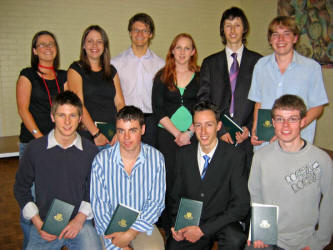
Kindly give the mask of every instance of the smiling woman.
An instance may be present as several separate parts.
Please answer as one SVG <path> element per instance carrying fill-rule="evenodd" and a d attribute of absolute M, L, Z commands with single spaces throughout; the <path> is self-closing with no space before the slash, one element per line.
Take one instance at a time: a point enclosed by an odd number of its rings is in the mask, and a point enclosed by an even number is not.
<path fill-rule="evenodd" d="M 54 126 L 50 117 L 50 112 L 52 104 L 52 98 L 59 93 L 64 91 L 66 84 L 67 77 L 66 72 L 62 70 L 58 70 L 59 62 L 59 49 L 56 38 L 51 32 L 45 31 L 40 31 L 33 36 L 31 50 L 31 67 L 23 69 L 20 73 L 19 78 L 17 82 L 16 93 L 18 112 L 22 120 L 20 133 L 19 156 L 21 158 L 28 143 L 35 138 L 38 138 L 50 132 Z M 31 226 L 22 219 L 21 223 L 24 234 L 24 240 L 23 249 L 26 247 Z"/>
<path fill-rule="evenodd" d="M 72 63 L 68 71 L 68 79 L 69 89 L 76 93 L 84 103 L 82 120 L 83 124 L 80 133 L 89 139 L 94 141 L 97 146 L 101 149 L 110 144 L 113 145 L 116 141 L 116 136 L 110 142 L 99 130 L 96 125 L 96 122 L 110 123 L 114 128 L 115 122 L 115 115 L 124 105 L 124 101 L 119 79 L 116 69 L 110 63 L 109 40 L 105 31 L 100 27 L 96 25 L 91 25 L 84 31 L 81 42 L 80 57 L 79 61 Z"/>

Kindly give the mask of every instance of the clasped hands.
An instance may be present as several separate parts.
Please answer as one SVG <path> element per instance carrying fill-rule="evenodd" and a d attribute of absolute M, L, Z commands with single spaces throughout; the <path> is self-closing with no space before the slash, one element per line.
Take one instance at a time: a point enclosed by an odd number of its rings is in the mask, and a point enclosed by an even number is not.
<path fill-rule="evenodd" d="M 204 234 L 201 230 L 199 226 L 189 226 L 176 231 L 175 231 L 173 227 L 171 229 L 172 235 L 175 240 L 178 241 L 186 240 L 192 243 L 194 243 L 198 241 Z"/>
<path fill-rule="evenodd" d="M 236 132 L 236 143 L 239 144 L 241 143 L 249 137 L 249 131 L 247 127 L 244 126 L 242 127 L 243 131 L 242 133 L 238 132 Z M 229 133 L 226 133 L 221 136 L 221 138 L 222 140 L 230 144 L 234 144 L 234 142 L 231 137 Z"/>

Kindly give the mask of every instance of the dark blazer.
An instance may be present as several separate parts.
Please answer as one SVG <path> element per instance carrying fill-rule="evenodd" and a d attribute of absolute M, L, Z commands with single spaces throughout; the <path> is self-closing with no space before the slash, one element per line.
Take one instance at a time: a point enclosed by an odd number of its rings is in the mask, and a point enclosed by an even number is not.
<path fill-rule="evenodd" d="M 221 114 L 229 114 L 229 111 L 231 99 L 231 91 L 227 59 L 225 49 L 204 59 L 201 69 L 200 78 L 200 88 L 198 95 L 199 100 L 209 100 L 219 107 Z M 234 115 L 233 120 L 241 126 L 246 126 L 251 131 L 253 119 L 254 102 L 250 101 L 248 98 L 248 94 L 251 84 L 253 70 L 256 63 L 262 56 L 255 52 L 251 51 L 244 47 L 239 72 L 237 79 L 235 91 L 234 110 Z M 219 132 L 219 136 L 227 132 L 222 128 L 221 132 Z"/>
<path fill-rule="evenodd" d="M 213 236 L 217 232 L 225 226 L 233 222 L 240 221 L 245 218 L 249 211 L 250 205 L 250 198 L 247 186 L 247 179 L 245 167 L 245 159 L 244 152 L 240 151 L 231 145 L 219 140 L 218 145 L 208 167 L 205 177 L 201 180 L 197 158 L 198 143 L 193 143 L 183 147 L 177 152 L 175 167 L 177 171 L 174 187 L 171 194 L 172 202 L 172 213 L 173 221 L 175 221 L 180 200 L 183 197 L 195 200 L 203 201 L 203 208 L 199 227 L 207 237 Z"/>

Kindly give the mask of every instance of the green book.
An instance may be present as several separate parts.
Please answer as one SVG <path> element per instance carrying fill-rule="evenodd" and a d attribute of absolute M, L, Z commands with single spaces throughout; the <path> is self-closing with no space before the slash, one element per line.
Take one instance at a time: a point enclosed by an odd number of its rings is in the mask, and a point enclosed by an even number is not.
<path fill-rule="evenodd" d="M 108 140 L 111 141 L 115 133 L 115 125 L 113 123 L 101 122 L 95 121 L 95 123 L 96 127 L 100 130 L 103 135 L 107 137 Z"/>
<path fill-rule="evenodd" d="M 109 235 L 115 232 L 123 232 L 127 231 L 136 220 L 138 217 L 140 213 L 141 212 L 132 208 L 122 204 L 118 204 L 113 214 L 110 222 L 105 232 L 105 235 Z"/>
<path fill-rule="evenodd" d="M 50 234 L 59 236 L 62 231 L 67 225 L 68 224 L 74 209 L 74 206 L 70 204 L 55 198 L 52 202 L 45 219 L 41 229 L 46 232 Z"/>
<path fill-rule="evenodd" d="M 269 245 L 277 245 L 278 223 L 278 206 L 254 203 L 252 204 L 251 229 L 251 241 L 254 242 L 257 240 L 260 240 Z"/>
<path fill-rule="evenodd" d="M 257 122 L 256 135 L 258 136 L 258 140 L 261 141 L 270 141 L 270 140 L 275 134 L 275 133 L 272 121 L 271 110 L 269 109 L 259 109 L 258 112 L 258 118 Z"/>
<path fill-rule="evenodd" d="M 202 210 L 203 202 L 189 199 L 185 198 L 181 198 L 181 200 L 179 206 L 177 215 L 174 229 L 177 231 L 185 227 L 194 225 L 198 226 L 199 224 Z"/>
<path fill-rule="evenodd" d="M 231 137 L 234 143 L 235 145 L 236 143 L 236 132 L 240 132 L 243 133 L 243 129 L 228 116 L 225 114 L 224 114 L 221 119 L 222 121 L 222 126 L 227 130 Z"/>

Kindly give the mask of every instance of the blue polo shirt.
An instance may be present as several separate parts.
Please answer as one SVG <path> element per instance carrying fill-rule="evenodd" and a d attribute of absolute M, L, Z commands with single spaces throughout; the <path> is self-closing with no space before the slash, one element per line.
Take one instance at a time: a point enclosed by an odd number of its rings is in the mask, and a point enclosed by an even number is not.
<path fill-rule="evenodd" d="M 271 109 L 276 99 L 285 94 L 293 94 L 302 98 L 308 109 L 328 103 L 328 100 L 323 81 L 321 67 L 317 62 L 312 59 L 307 58 L 294 51 L 293 59 L 284 74 L 281 74 L 277 63 L 275 59 L 275 54 L 268 55 L 260 59 L 257 63 L 254 68 L 251 86 L 248 97 L 251 100 L 255 102 L 261 103 L 261 108 L 266 109 Z M 315 120 L 301 131 L 302 138 L 312 143 L 314 138 L 316 125 L 316 120 Z"/>

